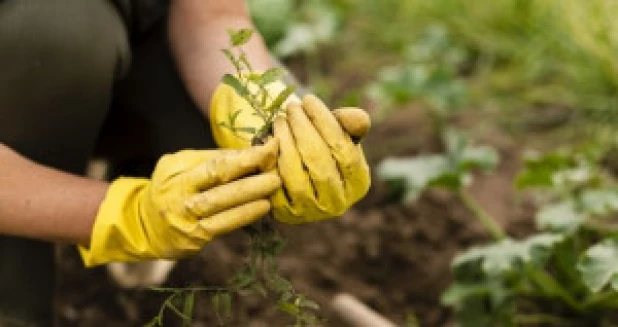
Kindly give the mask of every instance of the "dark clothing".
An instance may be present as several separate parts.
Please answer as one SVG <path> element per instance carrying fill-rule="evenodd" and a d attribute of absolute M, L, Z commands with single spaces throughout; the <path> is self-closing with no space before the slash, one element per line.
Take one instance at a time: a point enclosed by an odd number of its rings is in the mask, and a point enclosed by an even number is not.
<path fill-rule="evenodd" d="M 156 19 L 155 10 L 137 15 L 137 3 L 144 5 L 157 1 L 116 1 L 123 7 L 124 21 L 118 9 L 107 0 L 0 0 L 0 141 L 28 158 L 45 165 L 76 174 L 83 174 L 88 160 L 95 154 L 108 158 L 113 164 L 115 174 L 148 175 L 157 159 L 163 154 L 186 148 L 208 148 L 214 146 L 209 127 L 182 85 L 171 59 L 165 37 L 165 21 Z M 0 326 L 47 326 L 51 324 L 54 275 L 53 245 L 44 242 L 0 236 Z M 127 25 L 143 33 L 131 44 Z"/>
<path fill-rule="evenodd" d="M 131 33 L 132 34 L 136 34 L 143 33 L 163 17 L 169 4 L 169 0 L 112 0 L 116 5 Z"/>

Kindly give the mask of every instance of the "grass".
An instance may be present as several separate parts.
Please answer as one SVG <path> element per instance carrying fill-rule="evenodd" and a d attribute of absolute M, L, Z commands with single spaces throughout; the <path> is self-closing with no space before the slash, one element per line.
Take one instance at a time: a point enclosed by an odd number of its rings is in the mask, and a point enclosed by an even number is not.
<path fill-rule="evenodd" d="M 610 0 L 428 0 L 349 0 L 338 2 L 340 8 L 344 8 L 344 29 L 331 44 L 320 53 L 331 62 L 330 71 L 324 76 L 327 86 L 344 89 L 339 83 L 347 83 L 345 76 L 354 76 L 354 89 L 347 92 L 358 92 L 360 81 L 367 83 L 376 76 L 381 66 L 404 61 L 408 50 L 429 26 L 438 24 L 446 28 L 456 46 L 465 48 L 471 54 L 470 59 L 460 70 L 470 91 L 471 107 L 496 106 L 506 114 L 516 115 L 519 110 L 548 106 L 558 106 L 569 108 L 570 121 L 579 124 L 584 121 L 611 127 L 618 122 L 617 98 L 618 90 L 618 15 L 618 3 Z M 350 97 L 358 101 L 357 96 Z"/>

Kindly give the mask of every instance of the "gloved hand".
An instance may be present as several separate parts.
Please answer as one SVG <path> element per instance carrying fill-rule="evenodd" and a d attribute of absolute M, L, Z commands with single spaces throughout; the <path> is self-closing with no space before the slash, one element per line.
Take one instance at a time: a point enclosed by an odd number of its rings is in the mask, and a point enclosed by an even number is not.
<path fill-rule="evenodd" d="M 281 181 L 275 169 L 279 141 L 272 139 L 264 145 L 238 150 L 187 150 L 164 156 L 159 160 L 151 179 L 121 178 L 112 183 L 100 207 L 94 224 L 89 248 L 79 248 L 86 267 L 114 261 L 135 261 L 151 259 L 175 259 L 197 252 L 214 237 L 251 223 L 266 214 L 271 207 L 268 197 L 281 186 Z"/>
<path fill-rule="evenodd" d="M 278 220 L 289 223 L 299 223 L 316 221 L 339 216 L 366 194 L 370 185 L 370 175 L 369 168 L 360 145 L 353 142 L 350 131 L 357 137 L 362 137 L 368 131 L 369 119 L 365 112 L 357 108 L 342 108 L 331 112 L 316 96 L 308 95 L 303 98 L 302 104 L 290 104 L 287 109 L 287 117 L 278 117 L 274 125 L 274 137 L 280 141 L 280 152 L 277 166 L 283 182 L 283 189 L 278 190 L 272 198 L 273 214 Z M 344 128 L 349 124 L 350 130 Z"/>
<path fill-rule="evenodd" d="M 370 123 L 369 117 L 363 110 L 356 108 L 341 108 L 331 112 L 316 96 L 306 96 L 302 101 L 294 100 L 289 101 L 285 117 L 281 116 L 274 122 L 274 137 L 280 141 L 280 153 L 277 166 L 283 182 L 283 188 L 277 191 L 272 198 L 273 214 L 277 220 L 288 223 L 304 223 L 339 216 L 366 194 L 370 185 L 370 173 L 361 146 L 353 142 L 352 137 L 360 138 L 367 133 Z M 249 145 L 249 141 L 241 139 L 230 130 L 221 126 L 221 122 L 229 123 L 229 116 L 238 109 L 242 111 L 236 120 L 238 126 L 260 128 L 263 121 L 253 115 L 253 108 L 228 85 L 220 85 L 213 95 L 210 111 L 211 126 L 215 140 L 220 147 L 243 147 Z"/>
<path fill-rule="evenodd" d="M 211 104 L 209 115 L 212 133 L 215 141 L 220 147 L 227 148 L 244 148 L 250 146 L 253 134 L 243 130 L 242 127 L 255 128 L 260 128 L 264 122 L 259 116 L 255 114 L 255 111 L 246 100 L 239 96 L 233 88 L 225 84 L 220 84 L 212 95 Z M 269 94 L 272 100 L 287 87 L 281 82 L 277 81 L 266 85 L 265 88 Z M 237 126 L 241 128 L 235 131 L 221 125 L 222 122 L 231 125 L 230 118 L 238 111 L 239 112 L 235 120 Z M 300 103 L 301 101 L 296 95 L 292 94 L 284 103 L 284 106 L 290 103 Z M 255 92 L 258 87 L 250 83 L 249 88 L 250 92 Z"/>

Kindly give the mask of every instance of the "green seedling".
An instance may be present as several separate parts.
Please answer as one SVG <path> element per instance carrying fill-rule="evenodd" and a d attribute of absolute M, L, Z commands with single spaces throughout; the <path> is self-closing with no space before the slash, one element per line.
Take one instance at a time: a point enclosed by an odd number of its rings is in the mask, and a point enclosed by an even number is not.
<path fill-rule="evenodd" d="M 284 248 L 287 241 L 274 227 L 273 223 L 266 217 L 257 223 L 243 229 L 250 238 L 250 248 L 247 262 L 229 281 L 226 287 L 155 288 L 155 291 L 171 293 L 161 307 L 159 312 L 148 325 L 152 327 L 163 326 L 163 314 L 169 311 L 182 320 L 184 326 L 190 326 L 193 319 L 195 298 L 198 293 L 206 293 L 210 295 L 212 307 L 216 314 L 218 326 L 226 326 L 232 317 L 234 301 L 237 297 L 255 295 L 273 299 L 278 310 L 291 316 L 293 320 L 291 326 L 298 327 L 315 326 L 322 323 L 322 319 L 317 316 L 319 305 L 294 289 L 293 284 L 280 274 L 276 257 Z M 284 102 L 295 90 L 294 86 L 288 86 L 279 94 L 271 95 L 266 88 L 267 85 L 276 81 L 283 77 L 284 71 L 276 67 L 260 73 L 254 71 L 242 47 L 251 39 L 253 31 L 249 29 L 229 30 L 230 47 L 222 50 L 236 70 L 235 74 L 225 74 L 221 82 L 230 86 L 251 105 L 254 114 L 262 119 L 263 125 L 257 128 L 236 125 L 240 109 L 235 111 L 229 119 L 230 123 L 220 122 L 220 125 L 233 131 L 236 136 L 240 137 L 239 132 L 252 134 L 252 144 L 261 144 L 272 132 L 272 125 L 275 117 L 284 110 L 282 106 Z"/>

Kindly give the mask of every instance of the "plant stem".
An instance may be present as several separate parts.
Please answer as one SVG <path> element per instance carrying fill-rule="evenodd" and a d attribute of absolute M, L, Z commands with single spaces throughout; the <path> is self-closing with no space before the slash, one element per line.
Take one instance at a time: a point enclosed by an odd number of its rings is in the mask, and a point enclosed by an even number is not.
<path fill-rule="evenodd" d="M 530 266 L 526 273 L 531 279 L 541 290 L 543 296 L 548 296 L 558 298 L 577 312 L 583 312 L 582 306 L 567 290 L 564 286 L 557 281 L 553 276 L 544 270 Z"/>
<path fill-rule="evenodd" d="M 587 309 L 602 305 L 607 302 L 612 301 L 612 304 L 604 304 L 610 307 L 618 308 L 618 293 L 612 290 L 607 291 L 602 291 L 604 292 L 594 294 L 588 297 L 582 305 L 584 309 Z"/>
<path fill-rule="evenodd" d="M 551 315 L 547 314 L 516 314 L 513 319 L 516 325 L 533 325 L 544 324 L 558 326 L 571 326 L 575 325 L 571 321 L 564 318 Z"/>
<path fill-rule="evenodd" d="M 468 209 L 474 213 L 474 215 L 477 219 L 485 228 L 492 236 L 496 240 L 501 240 L 507 236 L 501 226 L 499 226 L 494 218 L 488 214 L 474 198 L 472 198 L 464 188 L 460 188 L 458 193 L 463 203 Z"/>

